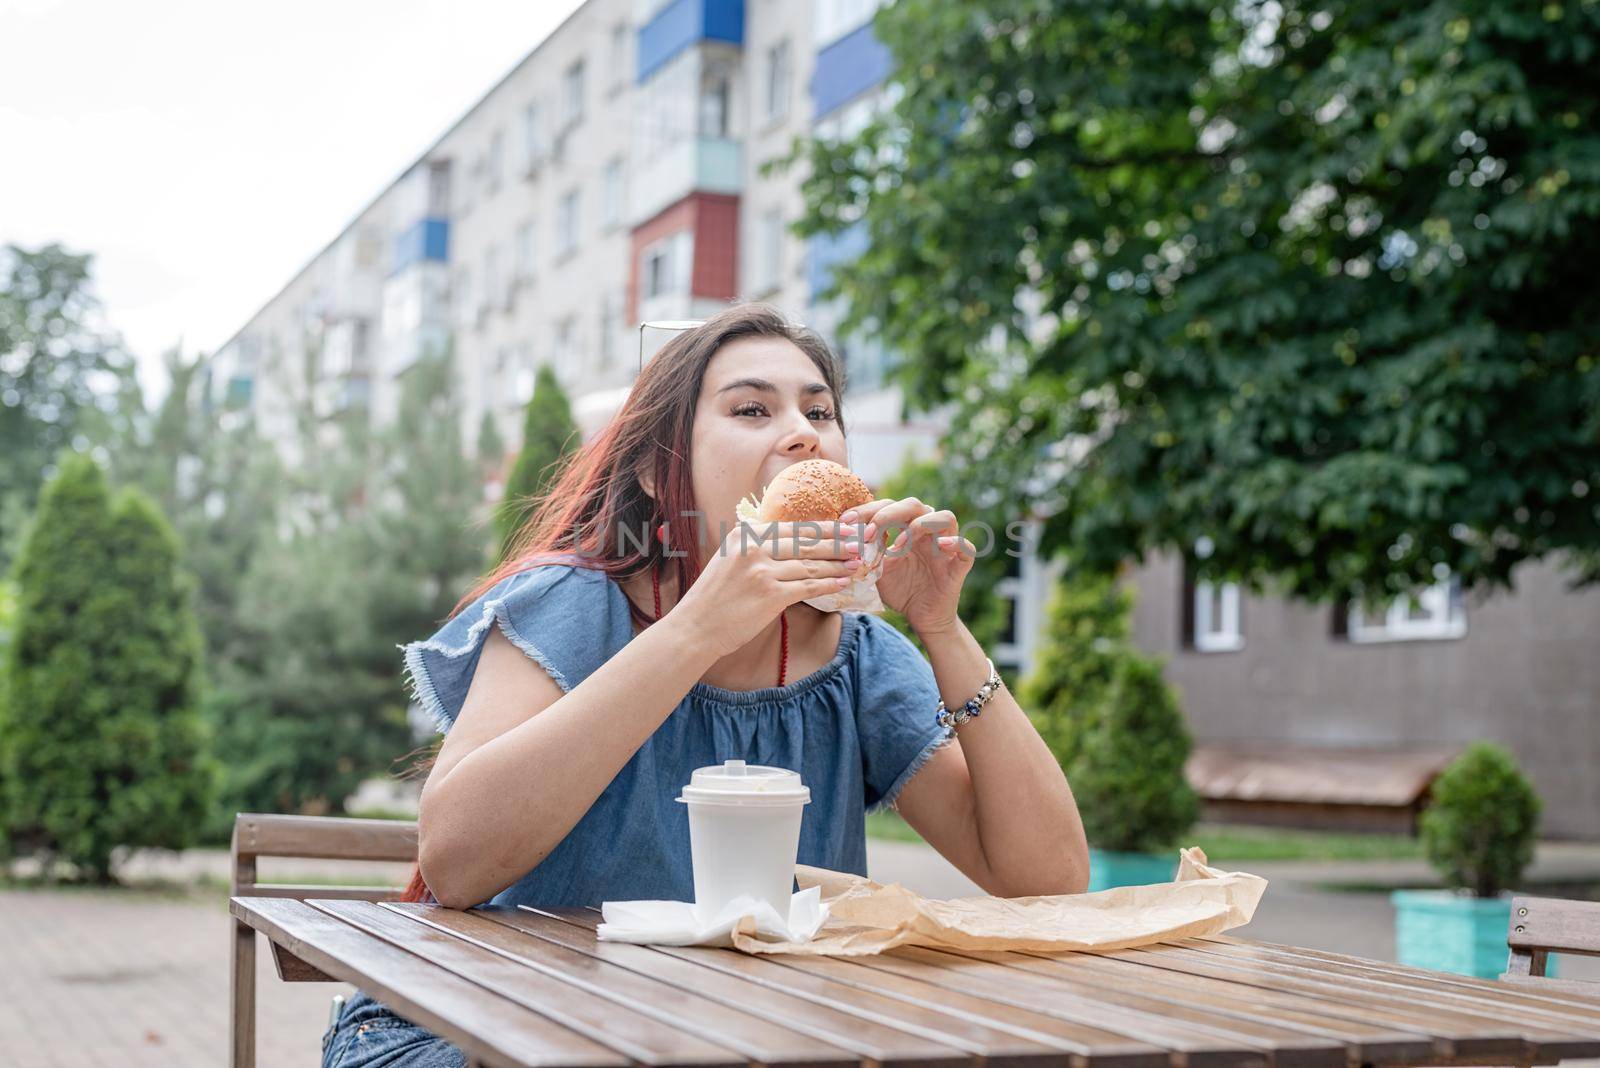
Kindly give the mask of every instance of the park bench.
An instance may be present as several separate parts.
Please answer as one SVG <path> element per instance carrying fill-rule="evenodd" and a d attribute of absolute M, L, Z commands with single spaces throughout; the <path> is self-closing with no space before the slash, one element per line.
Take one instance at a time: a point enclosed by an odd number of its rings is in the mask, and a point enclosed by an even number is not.
<path fill-rule="evenodd" d="M 1555 952 L 1600 956 L 1600 902 L 1519 896 L 1514 898 L 1507 941 L 1510 952 L 1507 970 L 1500 978 L 1504 981 L 1600 997 L 1600 982 L 1546 978 L 1548 953 Z"/>
<path fill-rule="evenodd" d="M 404 887 L 303 885 L 258 882 L 257 858 L 330 859 L 357 861 L 415 862 L 417 855 L 417 824 L 412 821 L 240 813 L 236 817 L 231 846 L 232 862 L 231 893 L 235 896 L 308 899 L 398 900 Z M 235 1068 L 253 1068 L 255 1061 L 255 1024 L 256 930 L 236 919 L 232 942 L 230 1062 Z M 280 979 L 292 981 L 327 977 L 320 974 L 306 974 L 308 966 L 273 943 L 274 959 Z"/>

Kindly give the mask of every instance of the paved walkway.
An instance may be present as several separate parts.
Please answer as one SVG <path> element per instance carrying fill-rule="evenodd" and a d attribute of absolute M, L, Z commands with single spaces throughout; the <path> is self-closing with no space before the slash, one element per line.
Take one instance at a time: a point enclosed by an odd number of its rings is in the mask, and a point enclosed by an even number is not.
<path fill-rule="evenodd" d="M 178 892 L 0 889 L 0 1064 L 63 1068 L 109 1064 L 143 1068 L 212 1068 L 227 1062 L 230 915 L 226 911 L 226 853 L 195 851 L 179 855 L 142 855 L 122 869 L 125 879 L 200 880 L 202 889 Z M 1252 937 L 1393 959 L 1392 912 L 1384 893 L 1330 893 L 1318 884 L 1419 878 L 1427 873 L 1420 865 L 1245 864 L 1273 882 L 1253 923 L 1243 932 Z M 280 982 L 264 945 L 258 956 L 260 1068 L 316 1065 L 331 996 L 345 985 Z M 931 897 L 966 896 L 977 888 L 931 849 L 921 844 L 870 840 L 869 869 L 878 881 L 898 882 Z M 1535 873 L 1542 879 L 1562 874 L 1600 875 L 1600 846 L 1542 848 Z M 351 875 L 350 865 L 290 861 L 277 871 L 263 862 L 262 880 Z M 1600 959 L 1566 958 L 1563 975 L 1600 979 Z M 405 870 L 389 864 L 358 880 L 397 883 Z"/>

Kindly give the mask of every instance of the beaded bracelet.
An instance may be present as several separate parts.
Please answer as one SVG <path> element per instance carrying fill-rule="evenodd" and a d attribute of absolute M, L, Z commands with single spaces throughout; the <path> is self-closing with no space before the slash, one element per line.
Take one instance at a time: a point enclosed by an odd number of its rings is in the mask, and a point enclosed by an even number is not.
<path fill-rule="evenodd" d="M 952 728 L 980 715 L 982 707 L 990 700 L 1001 684 L 1001 680 L 994 666 L 992 659 L 988 659 L 989 678 L 979 689 L 976 696 L 967 700 L 962 707 L 952 712 L 948 710 L 943 699 L 939 701 L 936 713 L 936 721 L 941 727 Z"/>

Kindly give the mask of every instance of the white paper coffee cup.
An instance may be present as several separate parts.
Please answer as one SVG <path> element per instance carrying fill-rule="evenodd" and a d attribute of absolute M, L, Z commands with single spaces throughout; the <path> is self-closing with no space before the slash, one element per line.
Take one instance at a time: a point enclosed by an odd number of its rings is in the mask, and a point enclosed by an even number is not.
<path fill-rule="evenodd" d="M 715 916 L 722 906 L 741 894 L 769 902 L 779 917 L 788 918 L 804 806 L 810 802 L 810 792 L 796 772 L 781 768 L 747 764 L 742 760 L 729 760 L 722 764 L 698 768 L 677 800 L 688 805 L 696 912 L 704 922 Z"/>

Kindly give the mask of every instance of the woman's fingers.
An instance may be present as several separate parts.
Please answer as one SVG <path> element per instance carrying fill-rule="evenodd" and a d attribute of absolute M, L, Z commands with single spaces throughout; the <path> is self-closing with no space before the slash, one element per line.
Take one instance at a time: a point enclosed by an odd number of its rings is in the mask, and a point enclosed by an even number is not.
<path fill-rule="evenodd" d="M 774 562 L 772 573 L 779 581 L 801 581 L 816 578 L 828 579 L 854 575 L 857 565 L 849 561 L 831 560 L 792 559 Z"/>
<path fill-rule="evenodd" d="M 748 552 L 758 545 L 764 546 L 774 559 L 843 559 L 853 555 L 859 555 L 861 544 L 859 527 L 833 522 L 803 522 L 751 525 L 748 536 L 742 544 Z"/>
<path fill-rule="evenodd" d="M 785 584 L 785 593 L 792 596 L 791 603 L 810 598 L 835 593 L 848 586 L 852 580 L 848 575 L 840 578 L 811 578 Z"/>
<path fill-rule="evenodd" d="M 891 526 L 905 528 L 915 520 L 934 511 L 932 507 L 912 496 L 886 504 L 873 515 L 872 521 L 880 532 Z"/>
<path fill-rule="evenodd" d="M 886 551 L 892 555 L 897 555 L 910 549 L 910 541 L 916 537 L 937 537 L 943 534 L 955 534 L 960 528 L 960 524 L 955 518 L 955 513 L 946 508 L 941 508 L 938 513 L 926 505 L 921 506 L 926 509 L 899 525 L 902 529 L 898 536 Z"/>
<path fill-rule="evenodd" d="M 950 556 L 962 556 L 970 558 L 975 558 L 977 554 L 976 545 L 967 538 L 955 535 L 940 536 L 936 539 L 940 549 Z"/>
<path fill-rule="evenodd" d="M 864 524 L 875 520 L 878 512 L 887 506 L 896 502 L 891 498 L 882 498 L 871 501 L 848 510 L 840 516 L 840 521 L 846 523 L 860 523 Z"/>

